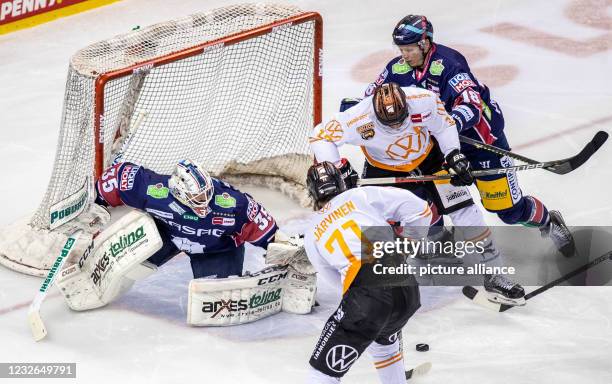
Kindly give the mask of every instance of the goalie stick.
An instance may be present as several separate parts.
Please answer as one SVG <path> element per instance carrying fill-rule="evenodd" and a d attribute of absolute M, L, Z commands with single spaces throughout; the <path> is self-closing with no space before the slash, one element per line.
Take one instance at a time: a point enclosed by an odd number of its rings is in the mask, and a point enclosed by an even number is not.
<path fill-rule="evenodd" d="M 608 137 L 607 132 L 599 131 L 593 138 L 577 155 L 563 159 L 544 162 L 534 162 L 529 164 L 512 166 L 513 167 L 474 170 L 470 173 L 475 177 L 508 173 L 516 171 L 543 168 L 559 174 L 565 174 L 574 170 L 583 164 L 604 144 Z M 371 178 L 358 180 L 358 186 L 371 185 L 392 184 L 429 181 L 442 180 L 446 180 L 452 178 L 453 174 L 446 174 L 442 175 L 431 175 L 417 176 L 395 177 Z"/>
<path fill-rule="evenodd" d="M 565 281 L 591 268 L 608 259 L 612 260 L 612 251 L 610 251 L 584 265 L 549 283 L 525 295 L 525 300 L 528 300 Z M 465 296 L 474 302 L 484 307 L 497 312 L 504 312 L 513 307 L 509 305 L 497 303 L 494 303 L 488 300 L 486 292 L 477 289 L 471 286 L 464 286 L 462 291 Z"/>
<path fill-rule="evenodd" d="M 40 309 L 49 289 L 52 285 L 55 279 L 56 275 L 60 272 L 65 261 L 69 256 L 76 242 L 82 233 L 82 230 L 78 230 L 69 236 L 59 255 L 50 269 L 44 281 L 29 307 L 28 316 L 28 321 L 35 341 L 40 341 L 47 335 L 47 331 L 40 315 Z"/>
<path fill-rule="evenodd" d="M 586 162 L 605 142 L 608 138 L 609 134 L 603 131 L 598 131 L 592 139 L 578 155 L 573 157 L 576 159 L 570 165 L 570 167 L 542 167 L 546 170 L 558 174 L 565 174 L 577 168 Z M 538 160 L 534 160 L 513 152 L 499 148 L 495 146 L 486 144 L 470 138 L 460 135 L 459 139 L 462 143 L 466 143 L 502 156 L 506 156 L 529 164 L 537 164 Z"/>
<path fill-rule="evenodd" d="M 432 366 L 431 362 L 427 362 L 422 364 L 421 364 L 412 369 L 406 371 L 405 374 L 406 381 L 408 381 L 413 378 L 416 377 L 422 376 L 429 372 Z"/>

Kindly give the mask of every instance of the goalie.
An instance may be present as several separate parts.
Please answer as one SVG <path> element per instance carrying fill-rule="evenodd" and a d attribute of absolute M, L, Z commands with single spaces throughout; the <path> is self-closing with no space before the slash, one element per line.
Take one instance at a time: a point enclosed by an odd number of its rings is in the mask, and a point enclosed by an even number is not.
<path fill-rule="evenodd" d="M 189 293 L 188 323 L 194 325 L 230 325 L 253 321 L 282 310 L 297 313 L 309 313 L 314 301 L 315 287 L 315 273 L 302 273 L 290 265 L 299 248 L 297 243 L 281 233 L 274 219 L 256 200 L 226 183 L 211 177 L 200 165 L 190 160 L 181 160 L 170 175 L 162 175 L 132 163 L 119 163 L 107 169 L 96 183 L 97 204 L 113 207 L 124 205 L 138 209 L 130 212 L 104 230 L 77 263 L 63 270 L 57 283 L 70 307 L 75 310 L 86 310 L 106 305 L 132 286 L 134 281 L 150 274 L 182 251 L 189 256 L 194 279 L 190 282 Z M 246 242 L 268 250 L 275 260 L 285 265 L 273 265 L 257 273 L 242 276 Z"/>

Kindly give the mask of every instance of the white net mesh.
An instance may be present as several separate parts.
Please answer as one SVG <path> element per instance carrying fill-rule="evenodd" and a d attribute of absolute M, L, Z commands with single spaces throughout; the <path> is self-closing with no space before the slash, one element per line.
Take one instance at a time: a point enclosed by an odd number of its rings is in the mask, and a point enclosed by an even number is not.
<path fill-rule="evenodd" d="M 227 7 L 152 26 L 94 44 L 76 53 L 72 58 L 68 77 L 59 146 L 51 181 L 42 204 L 32 220 L 34 227 L 48 228 L 50 221 L 50 207 L 74 194 L 93 179 L 95 144 L 103 141 L 104 167 L 112 163 L 115 151 L 122 149 L 123 160 L 135 162 L 161 173 L 169 173 L 180 158 L 199 159 L 214 175 L 221 176 L 229 173 L 273 175 L 298 184 L 303 184 L 307 167 L 311 162 L 306 137 L 313 124 L 315 29 L 314 21 L 277 26 L 270 32 L 235 43 L 210 45 L 201 53 L 163 63 L 169 56 L 237 33 L 255 29 L 303 13 L 295 7 L 261 4 L 247 4 Z M 96 82 L 102 74 L 133 67 L 139 63 L 151 64 L 135 68 L 128 75 L 109 80 L 103 90 L 103 112 L 101 116 L 101 138 L 94 136 L 95 107 Z"/>
<path fill-rule="evenodd" d="M 94 44 L 77 52 L 70 60 L 58 146 L 51 179 L 44 198 L 27 226 L 22 222 L 0 232 L 0 263 L 26 273 L 39 275 L 51 266 L 66 237 L 61 231 L 49 231 L 81 214 L 93 197 L 92 186 L 101 170 L 111 164 L 119 151 L 123 160 L 135 162 L 161 173 L 169 173 L 179 159 L 190 158 L 200 161 L 215 175 L 232 182 L 260 174 L 259 183 L 278 188 L 294 196 L 302 194 L 306 171 L 313 158 L 308 152 L 307 133 L 315 123 L 315 111 L 320 103 L 319 82 L 320 70 L 316 66 L 320 27 L 318 14 L 305 14 L 296 7 L 265 4 L 246 4 L 226 7 L 151 26 Z"/>

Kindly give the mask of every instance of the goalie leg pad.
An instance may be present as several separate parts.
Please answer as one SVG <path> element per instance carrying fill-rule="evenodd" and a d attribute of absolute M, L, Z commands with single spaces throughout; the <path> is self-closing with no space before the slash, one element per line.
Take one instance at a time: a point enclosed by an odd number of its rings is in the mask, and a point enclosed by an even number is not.
<path fill-rule="evenodd" d="M 196 326 L 228 326 L 252 322 L 277 313 L 281 311 L 283 296 L 283 281 L 288 275 L 288 266 L 270 266 L 256 273 L 241 277 L 234 277 L 218 279 L 206 278 L 194 279 L 190 282 L 187 320 L 188 324 Z"/>
<path fill-rule="evenodd" d="M 283 312 L 298 314 L 306 314 L 310 313 L 315 302 L 316 290 L 316 273 L 308 274 L 300 272 L 291 265 L 288 268 L 288 275 L 284 282 L 284 294 L 282 302 L 282 308 Z"/>
<path fill-rule="evenodd" d="M 153 220 L 148 214 L 133 210 L 124 216 L 101 233 L 94 239 L 93 244 L 83 255 L 78 262 L 62 270 L 56 282 L 70 308 L 79 311 L 97 308 L 109 303 L 129 289 L 137 278 L 147 276 L 155 271 L 156 267 L 150 263 L 141 264 L 162 247 L 162 241 Z"/>

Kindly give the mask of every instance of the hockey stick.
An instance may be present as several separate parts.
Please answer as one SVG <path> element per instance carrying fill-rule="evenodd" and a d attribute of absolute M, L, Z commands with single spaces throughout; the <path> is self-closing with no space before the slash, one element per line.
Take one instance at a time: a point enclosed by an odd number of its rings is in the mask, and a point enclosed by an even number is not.
<path fill-rule="evenodd" d="M 42 303 L 47 295 L 48 290 L 52 285 L 57 274 L 61 269 L 65 261 L 69 257 L 74 245 L 82 233 L 82 230 L 78 230 L 69 236 L 59 255 L 50 269 L 44 281 L 29 307 L 28 316 L 28 321 L 35 341 L 40 341 L 47 335 L 47 331 L 40 315 L 40 311 Z"/>
<path fill-rule="evenodd" d="M 112 165 L 115 165 L 122 161 L 125 150 L 126 151 L 127 147 L 135 135 L 140 126 L 144 120 L 144 119 L 148 117 L 148 112 L 139 112 L 132 126 L 128 131 L 126 135 L 121 143 L 120 149 L 114 154 L 113 159 Z M 117 143 L 112 144 L 116 145 Z"/>
<path fill-rule="evenodd" d="M 422 376 L 429 372 L 432 366 L 431 362 L 428 362 L 421 364 L 416 367 L 405 372 L 406 381 L 408 381 L 413 378 L 416 377 Z"/>
<path fill-rule="evenodd" d="M 612 251 L 610 251 L 569 273 L 525 295 L 525 300 L 528 300 L 565 281 L 591 268 L 608 259 L 612 260 Z M 504 312 L 513 307 L 509 305 L 491 302 L 487 298 L 487 293 L 470 286 L 464 286 L 462 291 L 465 296 L 474 302 L 484 307 L 497 312 Z"/>
<path fill-rule="evenodd" d="M 559 174 L 566 174 L 576 169 L 586 162 L 603 144 L 607 140 L 608 136 L 607 132 L 600 131 L 594 137 L 577 155 L 565 159 L 542 162 L 536 162 L 523 165 L 519 165 L 503 168 L 497 168 L 476 170 L 470 172 L 475 177 L 508 173 L 518 171 L 543 168 Z M 371 185 L 392 184 L 431 181 L 452 179 L 453 175 L 448 174 L 442 175 L 431 175 L 417 176 L 395 177 L 371 178 L 358 180 L 358 186 Z"/>
<path fill-rule="evenodd" d="M 569 164 L 563 167 L 558 166 L 544 167 L 542 168 L 546 170 L 558 174 L 565 174 L 579 167 L 587 161 L 605 142 L 608 138 L 608 133 L 599 130 L 591 140 L 578 155 L 574 156 Z M 530 164 L 537 164 L 538 161 L 526 157 L 494 146 L 486 144 L 470 138 L 460 135 L 459 138 L 460 142 L 469 144 L 481 149 L 483 149 L 500 155 L 505 156 Z"/>

